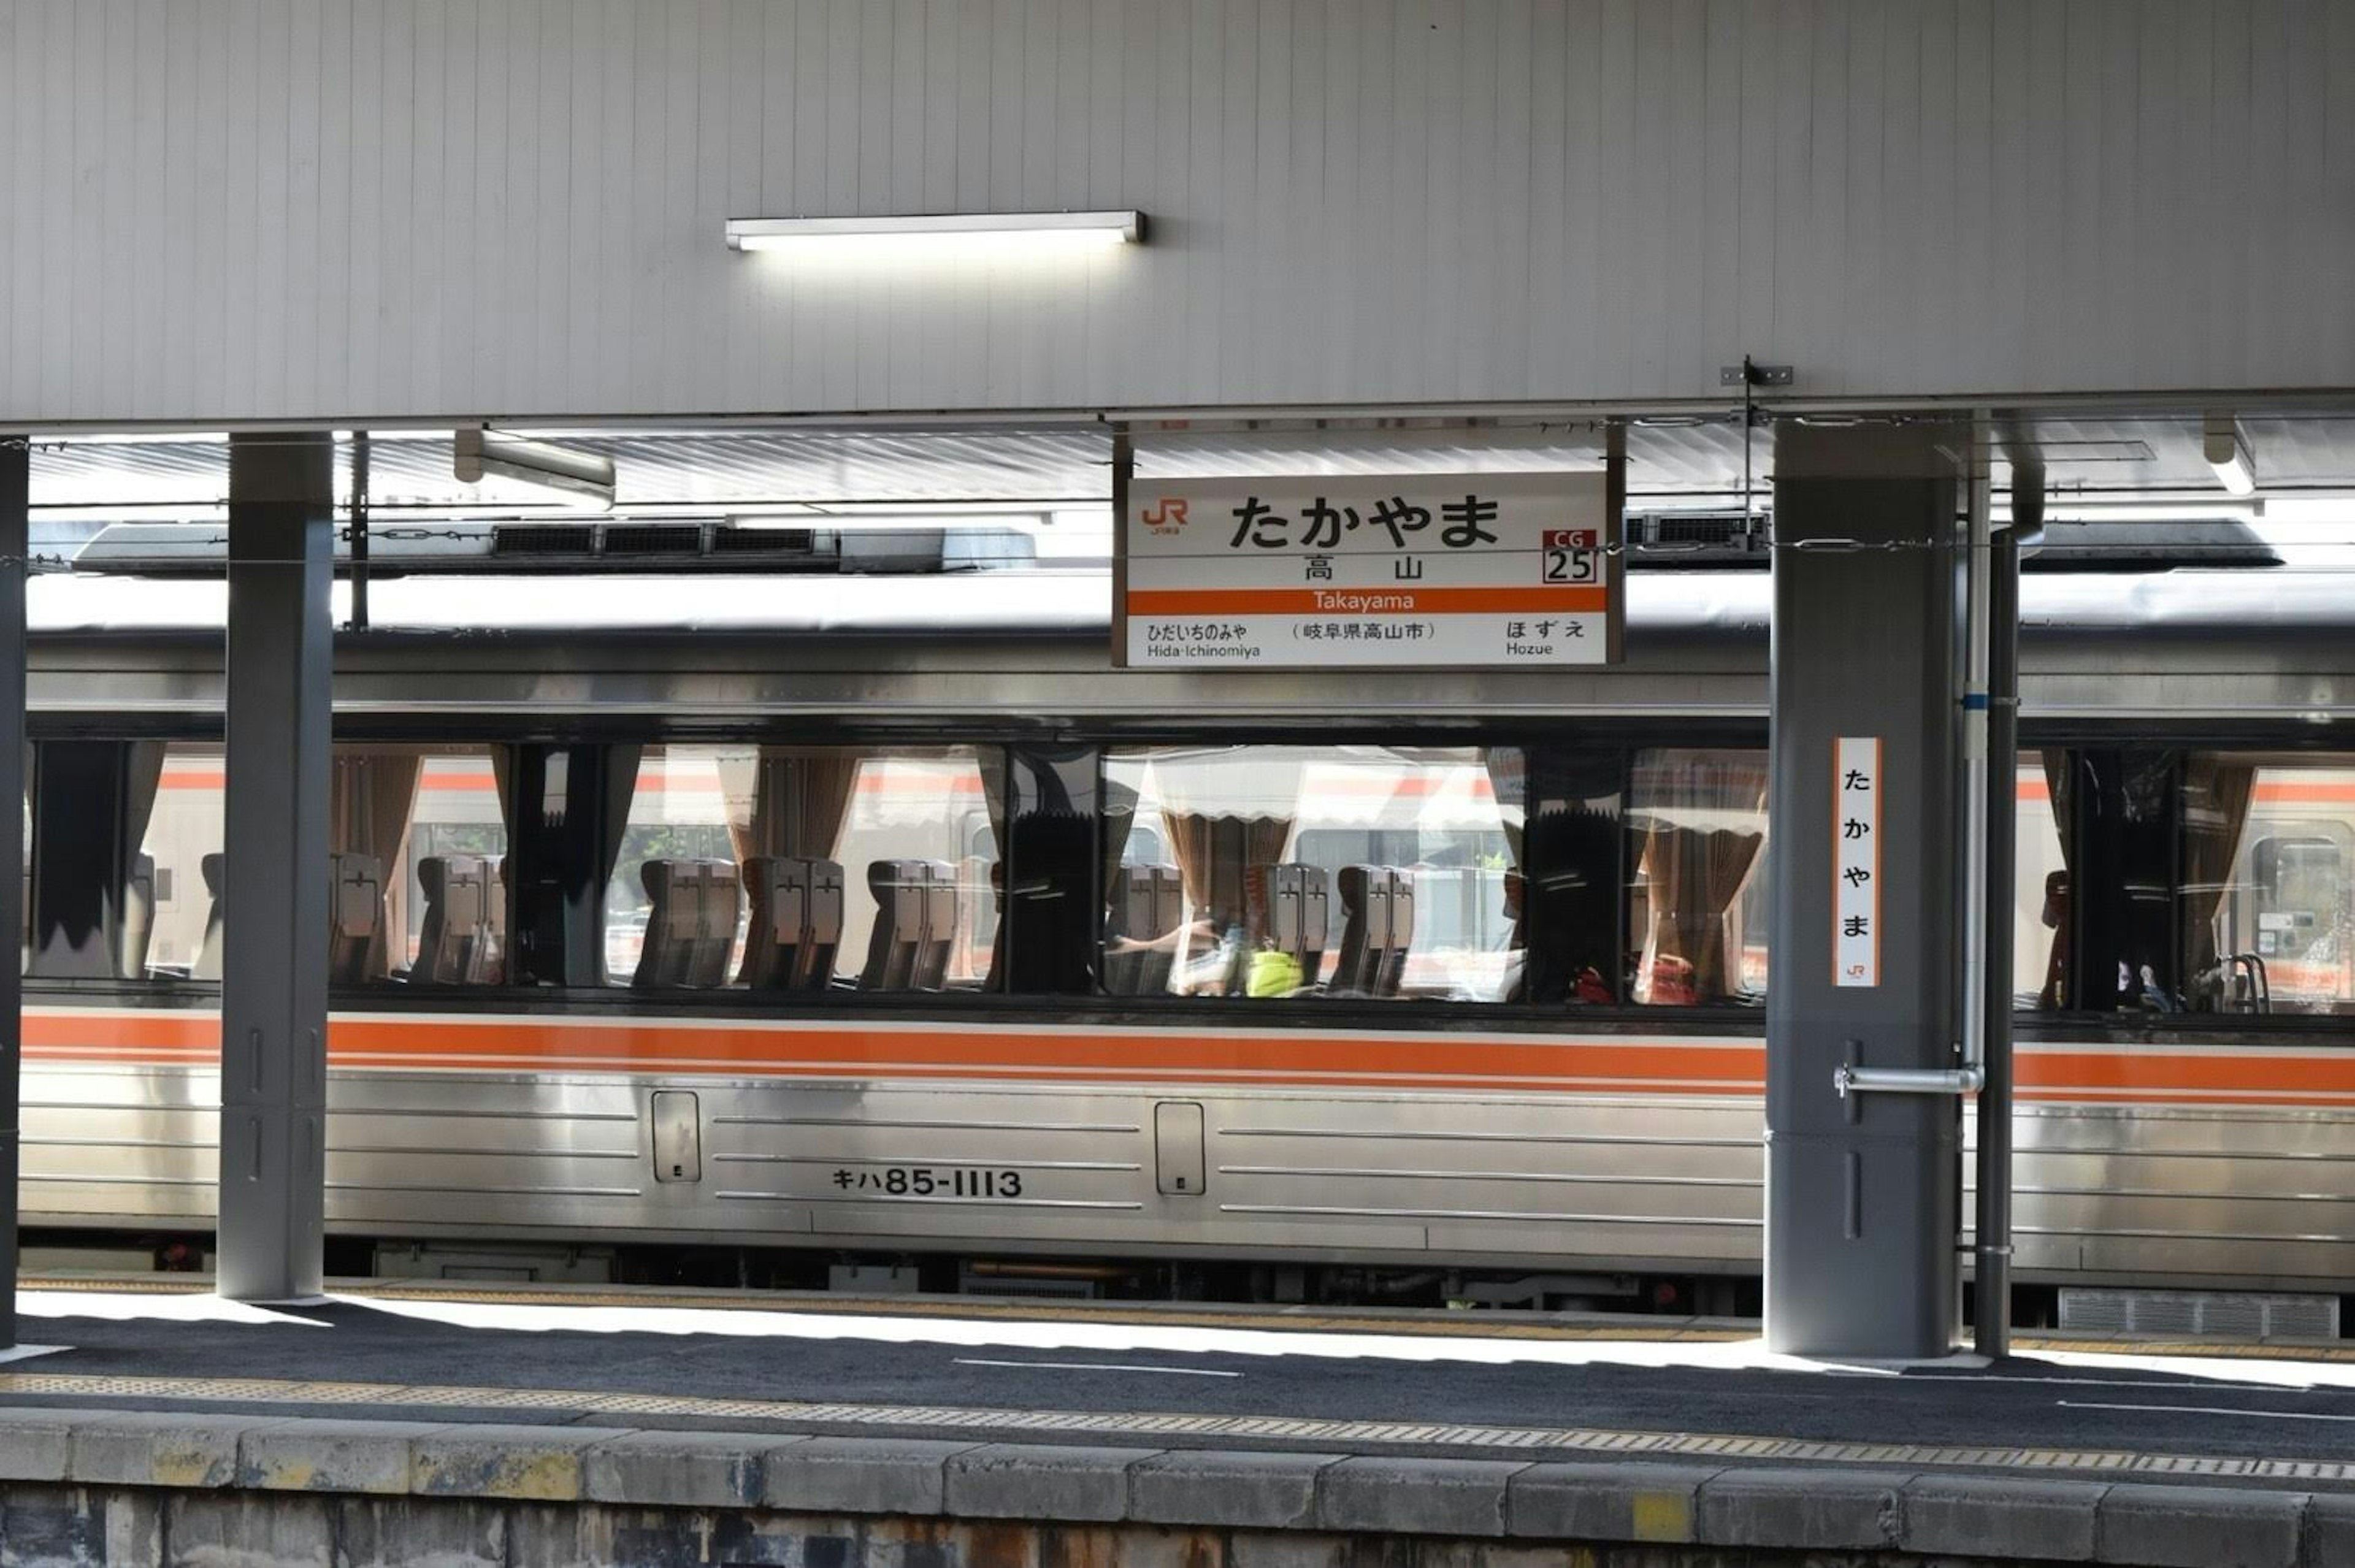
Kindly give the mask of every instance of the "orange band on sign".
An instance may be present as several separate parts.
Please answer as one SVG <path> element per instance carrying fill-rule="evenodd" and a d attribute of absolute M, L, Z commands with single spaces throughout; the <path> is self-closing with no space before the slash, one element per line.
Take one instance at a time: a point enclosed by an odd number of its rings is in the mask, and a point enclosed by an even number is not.
<path fill-rule="evenodd" d="M 1130 615 L 1248 614 L 1391 614 L 1473 613 L 1604 613 L 1607 607 L 1607 591 L 1598 586 L 1561 587 L 1531 586 L 1373 589 L 1275 589 L 1131 590 L 1126 600 Z"/>

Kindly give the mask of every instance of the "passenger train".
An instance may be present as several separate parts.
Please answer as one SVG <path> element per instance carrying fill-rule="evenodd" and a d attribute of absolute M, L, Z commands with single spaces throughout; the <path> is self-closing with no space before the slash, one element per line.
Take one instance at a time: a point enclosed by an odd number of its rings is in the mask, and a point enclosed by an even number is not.
<path fill-rule="evenodd" d="M 994 1287 L 1741 1309 L 1755 1299 L 1763 1178 L 1767 585 L 1763 573 L 1635 571 L 1625 667 L 1573 673 L 1112 670 L 1102 576 L 1036 571 L 990 580 L 727 578 L 647 581 L 378 582 L 370 628 L 338 636 L 328 1221 L 346 1269 L 813 1282 L 986 1281 Z M 2355 1274 L 2355 624 L 2347 573 L 2182 571 L 2032 576 L 2025 583 L 2017 931 L 2016 1271 L 2031 1317 L 2069 1291 L 2216 1292 L 2319 1304 L 2329 1324 Z M 22 1194 L 25 1224 L 59 1235 L 201 1246 L 215 1186 L 222 772 L 219 584 L 63 577 L 34 581 Z"/>

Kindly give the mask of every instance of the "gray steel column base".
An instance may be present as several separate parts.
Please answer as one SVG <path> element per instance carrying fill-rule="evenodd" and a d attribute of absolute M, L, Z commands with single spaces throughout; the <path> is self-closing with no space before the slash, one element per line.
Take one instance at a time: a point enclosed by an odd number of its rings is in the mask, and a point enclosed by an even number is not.
<path fill-rule="evenodd" d="M 325 432 L 233 435 L 230 462 L 219 1209 L 217 1277 L 220 1296 L 247 1302 L 315 1298 L 323 1287 L 329 791 L 332 650 L 329 593 L 332 555 L 331 440 Z"/>

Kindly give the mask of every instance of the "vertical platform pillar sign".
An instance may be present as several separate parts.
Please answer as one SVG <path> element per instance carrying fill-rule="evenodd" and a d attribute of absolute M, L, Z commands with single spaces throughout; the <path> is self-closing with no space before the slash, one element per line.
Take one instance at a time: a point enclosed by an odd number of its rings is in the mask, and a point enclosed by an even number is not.
<path fill-rule="evenodd" d="M 1768 1008 L 1765 1339 L 1778 1352 L 1830 1357 L 1920 1359 L 1950 1353 L 1957 1328 L 1960 1102 L 1955 1093 L 1842 1093 L 1835 1083 L 1843 1067 L 1940 1071 L 1957 1067 L 1962 975 L 1958 830 L 1963 582 L 1957 531 L 1968 432 L 1931 421 L 1828 428 L 1786 423 L 1777 429 L 1772 650 L 1772 975 Z"/>
<path fill-rule="evenodd" d="M 220 1295 L 237 1300 L 286 1300 L 317 1295 L 323 1284 L 329 791 L 332 653 L 332 443 L 326 432 L 263 432 L 232 437 L 230 445 L 220 1153 L 218 1276 Z"/>

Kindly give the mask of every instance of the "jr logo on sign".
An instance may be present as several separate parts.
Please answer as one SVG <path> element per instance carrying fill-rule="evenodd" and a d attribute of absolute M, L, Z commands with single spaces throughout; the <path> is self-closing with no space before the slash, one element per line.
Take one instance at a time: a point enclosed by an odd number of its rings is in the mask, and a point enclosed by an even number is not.
<path fill-rule="evenodd" d="M 1141 514 L 1141 519 L 1146 527 L 1157 533 L 1170 533 L 1181 529 L 1187 522 L 1188 501 L 1181 497 L 1163 497 L 1156 507 Z"/>

